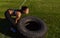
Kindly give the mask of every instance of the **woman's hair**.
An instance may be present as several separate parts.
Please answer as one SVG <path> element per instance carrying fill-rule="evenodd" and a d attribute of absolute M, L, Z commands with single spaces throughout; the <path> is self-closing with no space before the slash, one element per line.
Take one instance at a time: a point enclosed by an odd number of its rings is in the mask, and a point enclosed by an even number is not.
<path fill-rule="evenodd" d="M 21 11 L 22 9 L 22 11 L 27 9 L 29 7 L 25 6 L 22 6 Z"/>

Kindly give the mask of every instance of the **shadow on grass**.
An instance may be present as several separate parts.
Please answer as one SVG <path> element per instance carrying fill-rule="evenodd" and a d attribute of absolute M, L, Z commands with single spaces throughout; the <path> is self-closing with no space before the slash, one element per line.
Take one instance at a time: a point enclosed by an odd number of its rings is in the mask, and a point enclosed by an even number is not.
<path fill-rule="evenodd" d="M 14 32 L 10 31 L 10 27 L 11 27 L 10 23 L 5 19 L 0 18 L 0 33 L 1 33 L 12 38 L 28 38 L 24 36 L 23 35 L 18 33 L 19 32 L 13 33 Z"/>

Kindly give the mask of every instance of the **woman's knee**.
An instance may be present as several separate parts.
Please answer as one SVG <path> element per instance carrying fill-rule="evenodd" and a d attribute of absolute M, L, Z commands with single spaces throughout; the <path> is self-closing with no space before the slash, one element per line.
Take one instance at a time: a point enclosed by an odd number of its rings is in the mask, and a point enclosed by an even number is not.
<path fill-rule="evenodd" d="M 13 14 L 13 9 L 9 9 L 7 10 L 9 14 Z"/>

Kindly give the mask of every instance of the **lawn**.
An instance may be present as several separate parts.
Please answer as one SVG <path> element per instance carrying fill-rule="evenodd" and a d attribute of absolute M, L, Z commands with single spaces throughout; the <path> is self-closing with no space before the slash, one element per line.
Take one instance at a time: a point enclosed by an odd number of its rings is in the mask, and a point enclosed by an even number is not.
<path fill-rule="evenodd" d="M 46 35 L 46 38 L 60 38 L 60 0 L 27 0 L 25 4 L 24 5 L 28 6 L 30 8 L 30 12 L 29 16 L 34 16 L 38 17 L 43 20 L 46 24 L 48 28 L 48 31 Z M 8 31 L 9 25 L 9 24 L 5 18 L 4 16 L 4 12 L 9 8 L 18 9 L 20 5 L 21 5 L 24 0 L 0 0 L 0 38 L 8 38 L 15 37 L 17 35 L 14 33 L 12 33 Z M 28 16 L 28 15 L 27 14 L 27 16 Z M 6 29 L 6 30 L 5 31 L 5 29 Z"/>

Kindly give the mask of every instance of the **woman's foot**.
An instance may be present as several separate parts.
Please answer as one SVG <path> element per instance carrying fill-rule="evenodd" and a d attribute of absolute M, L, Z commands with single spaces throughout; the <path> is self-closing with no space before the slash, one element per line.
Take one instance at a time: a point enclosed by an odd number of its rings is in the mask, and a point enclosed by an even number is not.
<path fill-rule="evenodd" d="M 9 29 L 13 32 L 14 32 L 18 31 L 12 27 Z"/>

